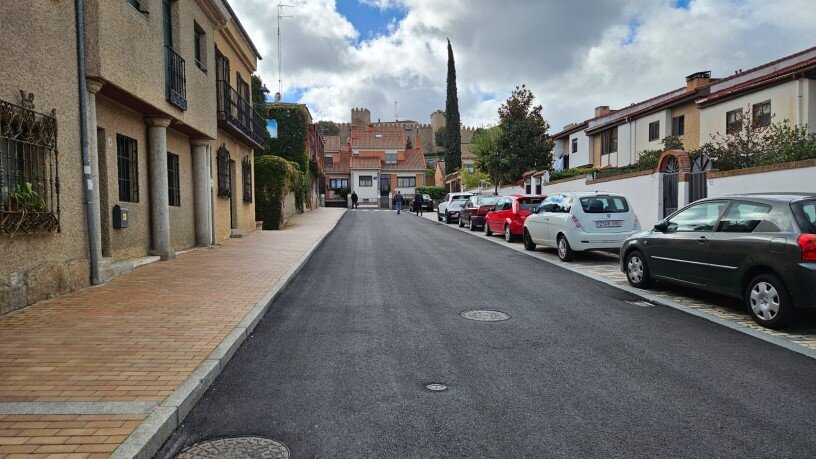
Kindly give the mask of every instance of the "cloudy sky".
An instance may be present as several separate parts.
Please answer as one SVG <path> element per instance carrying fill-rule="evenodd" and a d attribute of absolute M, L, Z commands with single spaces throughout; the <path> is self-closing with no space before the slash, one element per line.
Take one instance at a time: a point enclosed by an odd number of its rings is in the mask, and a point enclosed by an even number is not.
<path fill-rule="evenodd" d="M 810 0 L 336 0 L 286 0 L 282 30 L 283 100 L 307 104 L 315 118 L 348 122 L 351 107 L 369 107 L 373 119 L 394 120 L 394 101 L 398 101 L 399 119 L 411 119 L 427 123 L 431 112 L 445 107 L 446 37 L 451 40 L 455 54 L 460 111 L 463 123 L 474 127 L 496 123 L 497 109 L 516 85 L 526 84 L 534 93 L 555 133 L 568 123 L 589 118 L 598 104 L 618 108 L 685 85 L 685 75 L 708 69 L 716 76 L 725 76 L 816 45 L 816 9 Z M 229 0 L 264 57 L 258 71 L 270 89 L 277 88 L 277 6 L 273 0 Z"/>

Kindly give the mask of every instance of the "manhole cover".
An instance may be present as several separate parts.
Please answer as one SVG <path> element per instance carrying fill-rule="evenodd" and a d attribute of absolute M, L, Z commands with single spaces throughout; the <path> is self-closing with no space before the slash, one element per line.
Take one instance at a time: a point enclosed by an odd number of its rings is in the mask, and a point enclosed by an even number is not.
<path fill-rule="evenodd" d="M 447 389 L 447 386 L 443 384 L 439 383 L 432 383 L 425 386 L 427 390 L 434 391 L 443 391 Z"/>
<path fill-rule="evenodd" d="M 469 310 L 461 313 L 461 316 L 466 319 L 480 321 L 499 321 L 508 320 L 511 316 L 508 314 L 500 311 L 488 310 Z"/>
<path fill-rule="evenodd" d="M 175 457 L 179 459 L 208 458 L 226 458 L 230 459 L 253 458 L 287 459 L 290 457 L 288 448 L 281 443 L 272 440 L 256 437 L 238 437 L 234 438 L 225 438 L 197 443 L 185 449 Z"/>
<path fill-rule="evenodd" d="M 650 302 L 643 300 L 639 300 L 641 301 L 626 301 L 627 303 L 640 307 L 648 308 L 655 307 L 656 305 Z"/>

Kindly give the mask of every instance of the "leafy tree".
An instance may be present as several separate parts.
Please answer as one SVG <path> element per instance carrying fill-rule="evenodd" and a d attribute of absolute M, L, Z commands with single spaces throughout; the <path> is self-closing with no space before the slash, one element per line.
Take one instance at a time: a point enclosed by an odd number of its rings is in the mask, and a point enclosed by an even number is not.
<path fill-rule="evenodd" d="M 262 79 L 256 74 L 251 75 L 251 94 L 253 109 L 266 119 L 267 116 L 267 103 L 263 89 L 264 85 Z"/>
<path fill-rule="evenodd" d="M 486 173 L 493 179 L 494 172 L 496 165 L 496 155 L 498 139 L 501 134 L 501 129 L 498 125 L 486 128 L 479 128 L 475 131 L 471 141 L 470 147 L 475 156 L 475 165 L 477 169 Z"/>
<path fill-rule="evenodd" d="M 525 171 L 548 169 L 552 166 L 552 151 L 554 144 L 548 133 L 550 126 L 541 115 L 542 105 L 533 106 L 534 94 L 523 85 L 514 90 L 509 98 L 498 110 L 500 121 L 501 132 L 497 141 L 497 149 L 499 153 L 499 180 L 504 183 L 512 183 L 521 179 Z"/>
<path fill-rule="evenodd" d="M 318 121 L 317 125 L 318 131 L 321 135 L 328 136 L 336 136 L 340 134 L 339 128 L 335 122 L 331 121 Z"/>
<path fill-rule="evenodd" d="M 434 134 L 435 145 L 440 147 L 444 147 L 445 145 L 445 134 L 446 130 L 445 126 L 442 126 L 436 130 Z"/>
<path fill-rule="evenodd" d="M 467 190 L 472 189 L 479 187 L 482 183 L 489 182 L 490 178 L 488 174 L 478 169 L 474 170 L 474 172 L 469 172 L 466 167 L 462 167 L 460 170 L 461 183 L 463 190 Z"/>
<path fill-rule="evenodd" d="M 456 77 L 454 57 L 450 40 L 448 40 L 448 63 L 447 86 L 446 108 L 445 112 L 446 116 L 445 145 L 445 164 L 446 174 L 452 173 L 461 167 L 461 147 L 460 118 L 456 82 Z"/>

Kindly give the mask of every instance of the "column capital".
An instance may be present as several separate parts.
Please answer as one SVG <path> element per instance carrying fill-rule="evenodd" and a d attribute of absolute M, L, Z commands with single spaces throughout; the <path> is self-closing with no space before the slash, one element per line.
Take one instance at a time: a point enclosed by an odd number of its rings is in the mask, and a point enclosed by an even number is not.
<path fill-rule="evenodd" d="M 211 144 L 212 140 L 208 138 L 195 138 L 191 139 L 191 144 L 194 146 L 208 146 Z"/>
<path fill-rule="evenodd" d="M 149 126 L 158 126 L 165 127 L 169 126 L 172 120 L 171 118 L 158 116 L 149 116 L 145 118 L 145 123 Z"/>
<path fill-rule="evenodd" d="M 88 92 L 94 93 L 98 93 L 104 85 L 104 81 L 99 79 L 93 78 L 86 78 L 86 88 Z"/>

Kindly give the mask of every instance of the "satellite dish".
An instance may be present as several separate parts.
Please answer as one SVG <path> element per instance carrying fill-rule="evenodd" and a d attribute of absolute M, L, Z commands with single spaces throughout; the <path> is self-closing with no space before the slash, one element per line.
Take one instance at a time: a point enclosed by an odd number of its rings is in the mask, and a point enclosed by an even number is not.
<path fill-rule="evenodd" d="M 274 98 L 275 102 L 280 102 L 281 100 L 281 94 L 280 92 L 276 92 Z"/>

